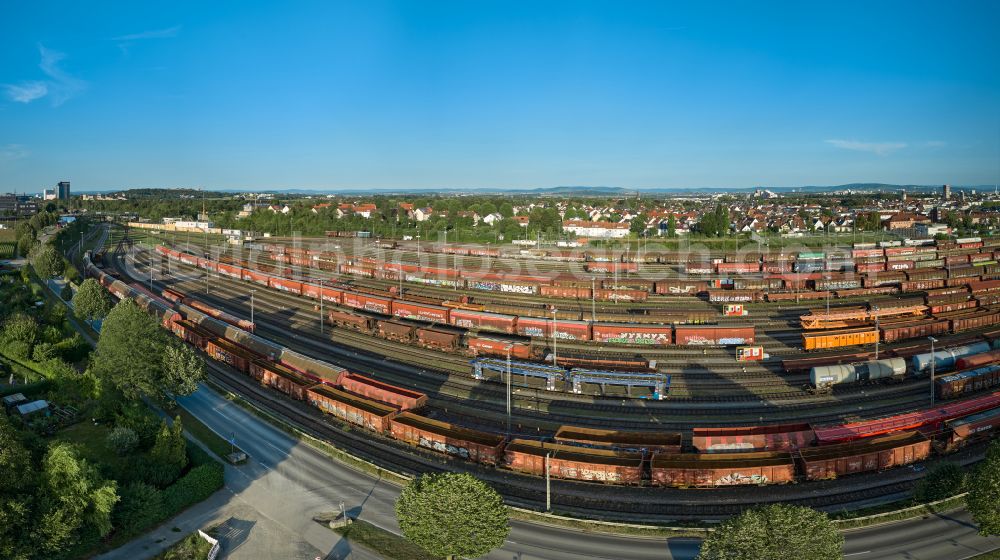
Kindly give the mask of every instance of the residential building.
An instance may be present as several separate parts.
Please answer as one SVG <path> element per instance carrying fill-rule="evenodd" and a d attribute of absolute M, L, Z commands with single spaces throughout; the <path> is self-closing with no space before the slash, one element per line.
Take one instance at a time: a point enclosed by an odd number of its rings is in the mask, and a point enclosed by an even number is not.
<path fill-rule="evenodd" d="M 580 236 L 599 238 L 623 238 L 628 236 L 629 232 L 629 224 L 625 223 L 617 223 L 601 221 L 569 220 L 563 221 L 563 230 L 574 234 Z"/>

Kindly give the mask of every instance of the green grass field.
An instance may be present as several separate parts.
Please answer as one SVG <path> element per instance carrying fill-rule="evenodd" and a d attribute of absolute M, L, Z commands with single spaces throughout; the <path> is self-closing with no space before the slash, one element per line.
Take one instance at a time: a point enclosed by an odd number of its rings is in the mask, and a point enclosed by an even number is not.
<path fill-rule="evenodd" d="M 15 252 L 16 244 L 15 234 L 13 229 L 2 229 L 0 232 L 0 258 L 12 258 Z"/>

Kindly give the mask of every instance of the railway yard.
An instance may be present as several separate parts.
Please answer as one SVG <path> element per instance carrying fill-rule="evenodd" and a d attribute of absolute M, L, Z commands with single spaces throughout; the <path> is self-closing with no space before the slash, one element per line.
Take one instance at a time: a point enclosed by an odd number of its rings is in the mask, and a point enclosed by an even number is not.
<path fill-rule="evenodd" d="M 151 230 L 146 226 L 116 230 L 105 250 L 84 259 L 86 274 L 97 277 L 116 297 L 134 297 L 167 328 L 220 363 L 212 370 L 215 381 L 386 467 L 405 472 L 448 469 L 470 470 L 494 482 L 512 502 L 537 506 L 546 472 L 556 480 L 555 493 L 561 509 L 595 517 L 610 512 L 664 519 L 722 517 L 748 504 L 772 500 L 795 501 L 828 509 L 845 508 L 900 496 L 918 475 L 906 466 L 946 456 L 973 457 L 1000 420 L 1000 271 L 992 251 L 1000 251 L 1000 238 L 855 246 L 815 252 L 721 254 L 545 250 L 390 242 L 348 238 L 304 240 L 270 239 L 232 247 L 212 237 Z"/>

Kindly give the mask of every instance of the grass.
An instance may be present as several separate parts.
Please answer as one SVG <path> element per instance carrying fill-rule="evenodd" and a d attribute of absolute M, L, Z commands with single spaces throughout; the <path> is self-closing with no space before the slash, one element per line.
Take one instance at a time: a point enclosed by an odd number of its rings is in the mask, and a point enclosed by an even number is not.
<path fill-rule="evenodd" d="M 106 439 L 111 429 L 109 425 L 101 424 L 96 425 L 92 422 L 85 420 L 63 429 L 55 435 L 53 443 L 62 441 L 79 445 L 81 457 L 85 459 L 92 464 L 104 465 L 117 474 L 125 468 L 125 460 L 117 455 L 115 451 L 108 446 Z"/>
<path fill-rule="evenodd" d="M 224 438 L 209 428 L 186 410 L 179 406 L 167 412 L 171 417 L 180 415 L 183 427 L 187 431 L 219 457 L 224 458 L 229 454 L 234 451 L 233 446 Z M 237 446 L 236 451 L 241 451 Z"/>
<path fill-rule="evenodd" d="M 377 553 L 384 558 L 400 560 L 440 560 L 440 557 L 434 556 L 402 537 L 364 521 L 356 520 L 349 525 L 332 530 L 341 535 L 352 543 L 361 545 Z"/>
<path fill-rule="evenodd" d="M 964 505 L 965 495 L 963 494 L 931 504 L 923 504 L 913 505 L 899 509 L 900 503 L 892 504 L 887 504 L 882 507 L 888 511 L 873 513 L 866 513 L 866 517 L 834 519 L 834 525 L 841 530 L 852 529 L 908 519 L 954 510 Z M 860 510 L 864 514 L 867 510 Z"/>
<path fill-rule="evenodd" d="M 196 532 L 190 534 L 183 539 L 154 558 L 154 560 L 202 560 L 206 558 L 212 546 Z"/>
<path fill-rule="evenodd" d="M 969 560 L 1000 560 L 1000 550 L 996 550 L 989 552 L 970 558 Z"/>

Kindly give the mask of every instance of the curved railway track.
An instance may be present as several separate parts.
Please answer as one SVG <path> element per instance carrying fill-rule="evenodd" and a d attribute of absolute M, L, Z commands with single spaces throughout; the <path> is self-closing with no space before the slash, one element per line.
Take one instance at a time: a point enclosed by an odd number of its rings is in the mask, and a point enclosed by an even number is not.
<path fill-rule="evenodd" d="M 641 402 L 623 406 L 621 399 L 582 399 L 562 393 L 557 395 L 532 388 L 522 389 L 515 397 L 515 407 L 527 432 L 555 428 L 558 424 L 571 423 L 606 426 L 610 420 L 623 427 L 688 430 L 692 425 L 743 425 L 761 423 L 765 415 L 769 422 L 788 422 L 808 419 L 818 422 L 831 422 L 853 415 L 876 416 L 897 412 L 920 404 L 925 392 L 920 386 L 911 386 L 897 391 L 887 399 L 884 388 L 853 388 L 862 398 L 849 400 L 849 392 L 830 397 L 814 398 L 809 402 L 769 403 L 760 396 L 753 396 L 751 400 L 736 398 L 714 398 L 706 403 L 674 401 L 667 403 Z M 337 348 L 324 339 L 319 339 L 316 324 L 296 324 L 300 336 L 289 338 L 289 328 L 295 313 L 289 314 L 288 299 L 301 306 L 303 300 L 294 296 L 261 290 L 257 300 L 263 316 L 271 315 L 285 318 L 286 324 L 274 326 L 258 321 L 262 335 L 295 349 L 389 381 L 426 392 L 435 399 L 434 406 L 452 415 L 481 419 L 484 403 L 488 403 L 494 415 L 501 416 L 505 396 L 501 386 L 494 383 L 479 383 L 464 375 L 449 377 L 401 364 L 390 368 L 383 351 L 375 351 L 373 355 L 357 349 L 346 350 Z M 247 291 L 234 288 L 230 281 L 222 280 L 213 283 L 214 294 L 204 295 L 193 290 L 200 280 L 180 286 L 201 299 L 237 314 L 245 314 L 245 306 L 233 310 L 231 302 L 248 299 Z M 734 402 L 739 403 L 742 413 L 721 412 Z M 478 405 L 472 408 L 464 401 L 472 396 Z M 421 350 L 406 347 L 407 361 L 412 361 L 408 355 Z M 377 339 L 364 337 L 369 350 Z"/>

